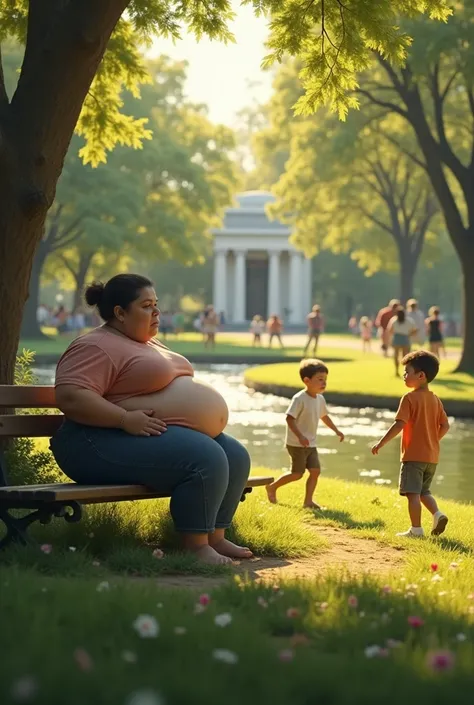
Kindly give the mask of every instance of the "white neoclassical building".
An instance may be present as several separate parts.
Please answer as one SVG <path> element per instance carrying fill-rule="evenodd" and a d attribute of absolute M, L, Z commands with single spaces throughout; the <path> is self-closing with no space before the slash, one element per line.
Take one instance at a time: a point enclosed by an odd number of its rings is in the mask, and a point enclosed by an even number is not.
<path fill-rule="evenodd" d="M 214 267 L 213 300 L 216 311 L 225 313 L 227 322 L 242 324 L 259 314 L 265 317 L 275 313 L 283 317 L 287 323 L 296 325 L 303 324 L 306 316 L 311 307 L 311 262 L 289 242 L 290 230 L 287 226 L 277 221 L 270 221 L 264 207 L 275 200 L 271 193 L 260 191 L 249 191 L 236 196 L 238 206 L 227 208 L 222 229 L 214 230 Z"/>

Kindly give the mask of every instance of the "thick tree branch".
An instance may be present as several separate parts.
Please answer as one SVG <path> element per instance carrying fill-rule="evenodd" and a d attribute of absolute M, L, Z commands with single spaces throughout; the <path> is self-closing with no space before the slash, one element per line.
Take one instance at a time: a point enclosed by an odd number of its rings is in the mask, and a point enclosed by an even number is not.
<path fill-rule="evenodd" d="M 372 103 L 380 107 L 386 108 L 388 111 L 394 112 L 407 119 L 407 113 L 401 108 L 396 104 L 391 102 L 378 99 L 373 94 L 366 90 L 361 88 L 357 88 L 357 93 L 363 95 Z"/>
<path fill-rule="evenodd" d="M 369 211 L 363 206 L 359 204 L 358 208 L 364 216 L 376 225 L 387 232 L 393 237 L 393 232 L 390 226 L 389 226 Z"/>
<path fill-rule="evenodd" d="M 439 144 L 445 164 L 449 167 L 461 185 L 466 177 L 466 169 L 452 149 L 447 139 L 444 120 L 444 100 L 440 91 L 440 65 L 438 61 L 434 67 L 431 77 L 430 86 L 433 104 L 436 128 L 438 136 Z"/>

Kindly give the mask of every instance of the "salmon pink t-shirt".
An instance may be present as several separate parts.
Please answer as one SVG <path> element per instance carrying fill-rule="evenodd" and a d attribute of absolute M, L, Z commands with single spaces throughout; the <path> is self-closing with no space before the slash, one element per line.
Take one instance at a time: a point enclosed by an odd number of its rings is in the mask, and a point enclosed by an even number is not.
<path fill-rule="evenodd" d="M 409 392 L 402 397 L 395 420 L 405 421 L 405 425 L 403 429 L 401 444 L 401 460 L 405 462 L 412 461 L 426 463 L 439 463 L 439 436 L 440 426 L 448 421 L 442 402 L 434 393 L 427 389 L 420 389 Z"/>
<path fill-rule="evenodd" d="M 110 331 L 105 327 L 99 327 L 73 341 L 61 357 L 57 367 L 55 385 L 73 385 L 93 391 L 113 403 L 118 403 L 132 397 L 158 392 L 163 389 L 179 376 L 193 376 L 194 372 L 190 362 L 182 356 L 170 350 L 158 341 L 153 339 L 144 344 Z"/>

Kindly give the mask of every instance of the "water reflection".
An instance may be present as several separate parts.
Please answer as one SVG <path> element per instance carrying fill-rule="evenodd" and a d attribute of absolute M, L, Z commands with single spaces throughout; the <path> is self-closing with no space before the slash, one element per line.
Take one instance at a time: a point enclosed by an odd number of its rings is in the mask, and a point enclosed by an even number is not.
<path fill-rule="evenodd" d="M 229 405 L 230 415 L 228 430 L 249 448 L 254 466 L 264 466 L 277 470 L 288 469 L 288 457 L 283 445 L 285 426 L 285 412 L 289 400 L 271 395 L 264 395 L 247 389 L 243 383 L 244 366 L 232 365 L 220 365 L 202 366 L 196 365 L 196 375 L 212 385 L 222 393 Z M 322 458 L 323 474 L 353 481 L 359 480 L 373 484 L 397 487 L 399 462 L 399 448 L 397 440 L 385 448 L 378 457 L 372 456 L 370 448 L 374 440 L 378 439 L 393 421 L 394 413 L 385 410 L 363 409 L 353 409 L 346 407 L 330 406 L 330 414 L 336 423 L 346 435 L 346 441 L 341 444 L 331 431 L 323 425 L 319 431 L 319 452 Z M 473 472 L 474 442 L 474 425 L 472 421 L 456 420 L 442 445 L 441 463 L 433 486 L 438 495 L 466 501 L 474 501 L 474 476 Z M 36 370 L 39 381 L 43 383 L 52 383 L 55 369 L 50 367 Z"/>

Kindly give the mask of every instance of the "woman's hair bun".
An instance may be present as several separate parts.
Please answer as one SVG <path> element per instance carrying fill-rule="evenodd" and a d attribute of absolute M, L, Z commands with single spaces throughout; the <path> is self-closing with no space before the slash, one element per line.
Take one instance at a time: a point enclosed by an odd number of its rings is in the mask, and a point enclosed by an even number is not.
<path fill-rule="evenodd" d="M 95 282 L 86 287 L 85 292 L 85 297 L 86 303 L 90 306 L 99 306 L 102 300 L 104 292 L 105 286 L 102 282 Z"/>

